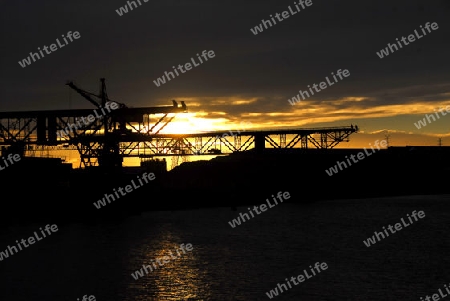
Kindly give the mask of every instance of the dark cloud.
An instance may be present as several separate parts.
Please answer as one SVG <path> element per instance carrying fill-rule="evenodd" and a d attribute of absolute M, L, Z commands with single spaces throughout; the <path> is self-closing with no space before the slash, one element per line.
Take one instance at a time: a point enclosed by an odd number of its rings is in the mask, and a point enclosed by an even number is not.
<path fill-rule="evenodd" d="M 316 95 L 311 101 L 332 102 L 343 97 L 366 96 L 376 100 L 360 104 L 370 106 L 406 103 L 419 100 L 433 102 L 446 99 L 444 93 L 449 92 L 448 80 L 449 68 L 449 7 L 448 1 L 360 1 L 313 1 L 313 5 L 257 35 L 253 35 L 250 30 L 272 14 L 286 10 L 294 1 L 150 1 L 120 17 L 115 11 L 127 2 L 114 0 L 101 2 L 79 1 L 50 1 L 32 3 L 28 1 L 0 2 L 3 47 L 1 51 L 1 95 L 0 110 L 23 110 L 68 108 L 70 99 L 70 106 L 89 107 L 88 103 L 69 91 L 65 80 L 74 80 L 84 89 L 97 92 L 99 77 L 106 77 L 109 96 L 134 107 L 167 104 L 174 98 L 201 98 L 202 109 L 227 112 L 232 118 L 250 112 L 288 112 L 293 109 L 286 101 L 308 85 L 318 83 L 338 69 L 350 69 L 351 76 Z M 158 88 L 152 82 L 175 64 L 184 64 L 202 50 L 214 50 L 216 57 Z M 67 31 L 80 31 L 81 38 L 33 63 L 24 69 L 17 62 L 44 45 L 48 45 Z M 382 59 L 375 54 L 397 38 L 408 35 L 427 22 L 438 22 L 439 29 Z M 247 105 L 227 105 L 211 106 L 209 102 L 214 97 L 226 97 L 259 100 Z"/>

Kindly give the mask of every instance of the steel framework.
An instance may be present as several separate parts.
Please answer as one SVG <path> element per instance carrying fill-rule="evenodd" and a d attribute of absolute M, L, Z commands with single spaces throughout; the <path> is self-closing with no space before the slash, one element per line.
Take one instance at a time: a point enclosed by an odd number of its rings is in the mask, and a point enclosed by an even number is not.
<path fill-rule="evenodd" d="M 163 130 L 178 114 L 187 112 L 187 105 L 182 101 L 180 105 L 175 101 L 169 106 L 129 108 L 124 104 L 115 102 L 108 98 L 104 79 L 100 79 L 100 91 L 98 95 L 80 89 L 72 81 L 66 84 L 85 98 L 97 108 L 88 109 L 10 112 L 0 112 L 0 143 L 3 152 L 15 152 L 24 156 L 24 152 L 37 148 L 77 150 L 80 156 L 82 166 L 122 167 L 123 157 L 133 157 L 148 158 L 162 156 L 214 155 L 246 151 L 253 148 L 260 150 L 267 148 L 300 148 L 305 149 L 311 146 L 316 148 L 329 149 L 344 141 L 348 141 L 351 134 L 358 131 L 358 127 L 353 125 L 342 127 L 281 129 L 269 130 L 227 131 L 204 132 L 188 134 L 164 134 Z"/>

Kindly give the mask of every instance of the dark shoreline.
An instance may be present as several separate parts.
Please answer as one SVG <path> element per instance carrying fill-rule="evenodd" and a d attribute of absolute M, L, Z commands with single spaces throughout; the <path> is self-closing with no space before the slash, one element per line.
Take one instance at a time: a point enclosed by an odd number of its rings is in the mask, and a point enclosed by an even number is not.
<path fill-rule="evenodd" d="M 414 195 L 433 195 L 450 193 L 450 185 L 446 183 L 445 175 L 450 169 L 450 164 L 446 159 L 450 154 L 450 147 L 392 147 L 380 151 L 330 176 L 324 171 L 340 161 L 362 149 L 302 150 L 267 150 L 258 153 L 251 151 L 215 158 L 209 161 L 198 161 L 184 163 L 169 172 L 154 169 L 150 166 L 139 168 L 124 168 L 119 171 L 106 173 L 100 169 L 86 170 L 73 170 L 52 160 L 24 160 L 15 168 L 10 167 L 0 175 L 2 182 L 15 196 L 5 202 L 4 206 L 12 208 L 4 211 L 3 221 L 18 222 L 55 218 L 62 221 L 114 219 L 153 210 L 180 210 L 222 207 L 234 207 L 260 204 L 279 191 L 289 191 L 295 203 L 312 203 L 317 201 L 362 198 L 372 198 Z M 145 172 L 154 172 L 157 178 L 102 208 L 98 209 L 92 204 L 119 187 L 123 187 Z"/>

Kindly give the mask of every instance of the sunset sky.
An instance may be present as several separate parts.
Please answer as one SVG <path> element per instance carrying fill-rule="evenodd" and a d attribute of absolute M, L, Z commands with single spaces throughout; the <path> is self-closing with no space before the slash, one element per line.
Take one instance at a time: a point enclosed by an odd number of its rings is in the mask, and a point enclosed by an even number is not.
<path fill-rule="evenodd" d="M 0 1 L 2 46 L 1 52 L 0 111 L 49 110 L 92 107 L 88 102 L 64 84 L 71 79 L 82 89 L 98 93 L 100 77 L 105 77 L 109 97 L 132 107 L 171 105 L 173 99 L 186 102 L 190 113 L 184 118 L 178 115 L 178 123 L 168 130 L 185 129 L 203 131 L 234 128 L 238 129 L 241 122 L 251 122 L 255 128 L 350 126 L 357 124 L 361 131 L 351 136 L 351 142 L 339 145 L 345 147 L 363 147 L 389 133 L 391 145 L 437 145 L 440 136 L 444 145 L 450 145 L 450 116 L 443 117 L 418 130 L 414 124 L 435 110 L 450 105 L 450 33 L 449 26 L 450 2 L 445 0 L 423 1 L 363 1 L 313 0 L 310 7 L 255 35 L 250 30 L 272 15 L 285 11 L 294 1 L 206 1 L 200 0 L 172 1 L 151 0 L 121 16 L 115 10 L 127 4 L 124 0 L 63 2 L 59 1 Z M 338 69 L 349 70 L 350 76 L 293 106 L 287 102 L 301 90 L 306 91 L 308 85 L 318 84 Z M 397 39 L 412 34 L 427 22 L 436 22 L 440 28 L 381 59 L 375 54 Z M 69 31 L 78 31 L 81 37 L 23 68 L 17 63 L 39 48 L 51 44 Z M 189 62 L 204 50 L 213 50 L 216 56 L 158 87 L 152 82 L 175 66 Z"/>

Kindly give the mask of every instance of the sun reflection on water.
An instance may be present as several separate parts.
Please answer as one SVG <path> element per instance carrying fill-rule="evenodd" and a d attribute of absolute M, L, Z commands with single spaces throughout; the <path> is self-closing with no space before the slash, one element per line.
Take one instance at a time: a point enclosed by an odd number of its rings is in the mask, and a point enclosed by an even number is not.
<path fill-rule="evenodd" d="M 196 255 L 196 246 L 192 244 L 191 251 L 187 250 L 186 245 L 190 243 L 179 237 L 171 230 L 164 227 L 159 232 L 157 236 L 149 239 L 145 239 L 140 246 L 135 246 L 130 252 L 130 256 L 131 260 L 130 264 L 129 283 L 128 288 L 134 292 L 134 300 L 144 301 L 155 300 L 179 301 L 180 300 L 205 300 L 199 297 L 209 295 L 207 282 L 203 279 Z M 147 267 L 148 273 L 146 274 L 144 270 L 144 276 L 135 280 L 130 274 L 144 267 L 143 265 L 154 267 L 153 270 Z M 179 246 L 184 243 L 184 252 Z M 158 258 L 161 266 L 157 261 Z"/>

